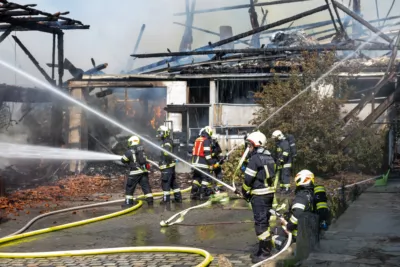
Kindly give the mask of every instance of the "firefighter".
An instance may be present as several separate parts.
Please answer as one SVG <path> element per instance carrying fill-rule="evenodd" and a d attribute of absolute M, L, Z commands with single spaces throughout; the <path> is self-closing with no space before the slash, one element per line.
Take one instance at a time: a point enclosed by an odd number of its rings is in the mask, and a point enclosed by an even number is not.
<path fill-rule="evenodd" d="M 272 133 L 272 137 L 276 142 L 276 151 L 275 160 L 277 164 L 277 168 L 280 172 L 280 190 L 282 193 L 289 194 L 290 192 L 290 182 L 292 162 L 292 158 L 290 152 L 290 146 L 289 142 L 280 130 L 277 130 Z"/>
<path fill-rule="evenodd" d="M 291 232 L 293 236 L 293 242 L 296 241 L 298 225 L 298 220 L 301 215 L 305 212 L 314 212 L 314 175 L 311 171 L 307 170 L 301 170 L 295 177 L 296 188 L 295 192 L 295 196 L 291 206 L 290 211 L 285 217 L 287 224 L 282 221 L 284 228 L 277 229 L 276 235 L 274 235 L 273 240 L 276 248 L 281 249 L 285 244 L 287 240 L 287 232 Z"/>
<path fill-rule="evenodd" d="M 215 176 L 218 180 L 222 180 L 223 178 L 222 167 L 220 166 L 224 163 L 224 159 L 225 158 L 221 157 L 222 150 L 215 135 L 213 135 L 212 138 L 212 142 L 211 149 L 212 153 L 211 154 L 213 159 L 216 163 L 214 165 L 213 172 Z M 215 192 L 218 193 L 218 192 L 223 191 L 223 185 L 218 182 L 217 181 L 215 188 Z"/>
<path fill-rule="evenodd" d="M 163 193 L 163 198 L 162 203 L 170 204 L 170 191 L 172 188 L 174 196 L 175 203 L 182 203 L 182 197 L 180 189 L 178 184 L 176 180 L 175 171 L 175 167 L 176 163 L 175 159 L 165 152 L 161 150 L 161 159 L 159 163 L 159 167 L 161 172 L 161 182 Z M 165 126 L 161 126 L 157 129 L 158 137 L 161 141 L 161 147 L 168 151 L 172 153 L 173 151 L 173 142 L 170 136 L 170 130 Z"/>
<path fill-rule="evenodd" d="M 265 149 L 267 138 L 262 132 L 254 132 L 246 137 L 246 143 L 249 148 L 249 153 L 250 157 L 246 168 L 244 182 L 242 186 L 242 194 L 245 199 L 251 203 L 255 224 L 255 231 L 259 241 L 259 245 L 257 251 L 251 255 L 252 262 L 256 263 L 264 260 L 271 256 L 272 241 L 269 224 L 270 215 L 269 211 L 272 207 L 274 196 L 273 178 L 275 175 L 275 162 L 269 151 Z"/>
<path fill-rule="evenodd" d="M 213 133 L 211 126 L 205 126 L 200 133 L 200 137 L 197 138 L 194 145 L 192 155 L 192 165 L 206 173 L 210 173 L 211 174 L 214 168 L 215 161 L 212 157 L 211 144 L 211 137 Z M 211 193 L 211 186 L 210 182 L 211 178 L 195 169 L 194 168 L 193 175 L 193 180 L 191 194 L 191 199 L 196 199 L 200 198 L 200 200 L 206 199 Z"/>
<path fill-rule="evenodd" d="M 125 153 L 123 157 L 121 158 L 121 162 L 130 166 L 130 171 L 127 180 L 125 192 L 125 202 L 123 207 L 131 207 L 134 203 L 133 198 L 133 194 L 136 188 L 137 184 L 140 184 L 144 194 L 145 194 L 148 205 L 151 206 L 153 205 L 153 197 L 151 188 L 149 183 L 148 174 L 148 170 L 150 169 L 150 165 L 147 161 L 143 146 L 140 144 L 140 140 L 138 136 L 133 136 L 128 139 L 128 149 Z"/>

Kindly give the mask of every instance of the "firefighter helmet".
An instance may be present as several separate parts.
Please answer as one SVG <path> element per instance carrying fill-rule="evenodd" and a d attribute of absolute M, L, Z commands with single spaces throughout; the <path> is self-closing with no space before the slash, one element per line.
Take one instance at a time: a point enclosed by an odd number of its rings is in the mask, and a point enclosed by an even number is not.
<path fill-rule="evenodd" d="M 280 130 L 275 130 L 272 134 L 272 138 L 274 139 L 283 140 L 285 138 L 283 134 Z"/>
<path fill-rule="evenodd" d="M 295 177 L 296 186 L 309 186 L 313 184 L 314 184 L 314 175 L 311 171 L 307 170 L 303 170 L 298 173 L 297 174 Z"/>
<path fill-rule="evenodd" d="M 140 141 L 139 137 L 134 135 L 135 136 L 131 136 L 128 140 L 128 147 L 133 147 L 131 146 L 139 145 L 140 143 Z"/>
<path fill-rule="evenodd" d="M 213 135 L 213 131 L 211 127 L 209 126 L 204 127 L 202 130 L 201 128 L 200 135 L 205 132 L 206 133 L 211 137 Z"/>
<path fill-rule="evenodd" d="M 157 130 L 159 138 L 160 137 L 164 137 L 164 138 L 170 135 L 170 131 L 167 126 L 161 125 Z"/>
<path fill-rule="evenodd" d="M 257 131 L 258 132 L 254 132 L 247 136 L 246 141 L 249 142 L 255 147 L 265 146 L 267 142 L 267 140 L 266 136 L 262 133 Z"/>

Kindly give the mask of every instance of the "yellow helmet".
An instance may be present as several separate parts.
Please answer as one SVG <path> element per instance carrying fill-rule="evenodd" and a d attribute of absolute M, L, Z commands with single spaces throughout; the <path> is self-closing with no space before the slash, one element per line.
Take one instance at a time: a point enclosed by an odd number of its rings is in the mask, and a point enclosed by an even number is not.
<path fill-rule="evenodd" d="M 315 179 L 314 175 L 311 171 L 307 170 L 303 170 L 298 173 L 297 174 L 295 177 L 296 186 L 309 186 L 313 184 Z"/>
<path fill-rule="evenodd" d="M 211 127 L 209 126 L 204 127 L 202 130 L 201 128 L 200 135 L 204 132 L 206 132 L 211 138 L 213 134 L 213 131 Z"/>
<path fill-rule="evenodd" d="M 162 125 L 157 129 L 158 135 L 158 137 L 164 137 L 164 138 L 170 135 L 170 131 L 167 126 Z"/>
<path fill-rule="evenodd" d="M 138 145 L 140 144 L 140 140 L 138 136 L 131 136 L 128 140 L 128 147 L 132 147 L 133 146 Z"/>

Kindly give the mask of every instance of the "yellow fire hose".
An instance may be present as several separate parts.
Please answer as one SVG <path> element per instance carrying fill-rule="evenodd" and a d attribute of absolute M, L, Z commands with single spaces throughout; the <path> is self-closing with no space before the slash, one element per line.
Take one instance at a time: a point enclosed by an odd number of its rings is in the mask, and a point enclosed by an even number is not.
<path fill-rule="evenodd" d="M 196 248 L 186 247 L 152 246 L 146 247 L 128 247 L 108 248 L 84 250 L 58 251 L 50 252 L 38 252 L 18 253 L 0 252 L 0 258 L 32 258 L 51 257 L 74 256 L 109 254 L 137 252 L 166 252 L 189 253 L 197 254 L 203 256 L 204 260 L 196 267 L 203 267 L 207 266 L 212 262 L 213 258 L 210 253 L 204 250 Z M 0 238 L 0 244 L 5 243 L 19 239 L 35 236 L 41 234 L 57 231 L 83 225 L 108 219 L 123 215 L 131 212 L 142 206 L 143 202 L 139 198 L 145 197 L 142 195 L 137 198 L 138 202 L 135 206 L 124 210 L 93 218 L 46 228 L 25 233 L 20 233 L 25 230 L 35 221 L 46 216 L 67 211 L 81 209 L 84 207 L 93 207 L 106 205 L 111 203 L 124 201 L 124 199 L 114 201 L 88 205 L 77 207 L 56 211 L 50 214 L 40 215 L 32 220 L 20 230 L 13 234 L 2 238 Z M 182 193 L 189 192 L 192 188 L 190 187 L 181 191 Z M 155 196 L 159 196 L 163 195 L 162 191 L 152 194 Z"/>

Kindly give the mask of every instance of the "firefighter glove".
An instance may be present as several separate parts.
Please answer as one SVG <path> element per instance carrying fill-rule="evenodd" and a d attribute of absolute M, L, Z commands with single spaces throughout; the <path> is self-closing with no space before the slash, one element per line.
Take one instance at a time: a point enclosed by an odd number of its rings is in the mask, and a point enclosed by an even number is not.
<path fill-rule="evenodd" d="M 220 167 L 220 164 L 219 163 L 215 163 L 213 166 L 213 169 L 216 169 Z"/>
<path fill-rule="evenodd" d="M 246 168 L 246 165 L 244 164 L 242 164 L 241 168 L 240 168 L 242 172 L 245 172 Z"/>
<path fill-rule="evenodd" d="M 242 195 L 244 199 L 248 202 L 250 202 L 251 196 L 250 192 L 246 191 L 243 187 L 242 190 Z"/>

